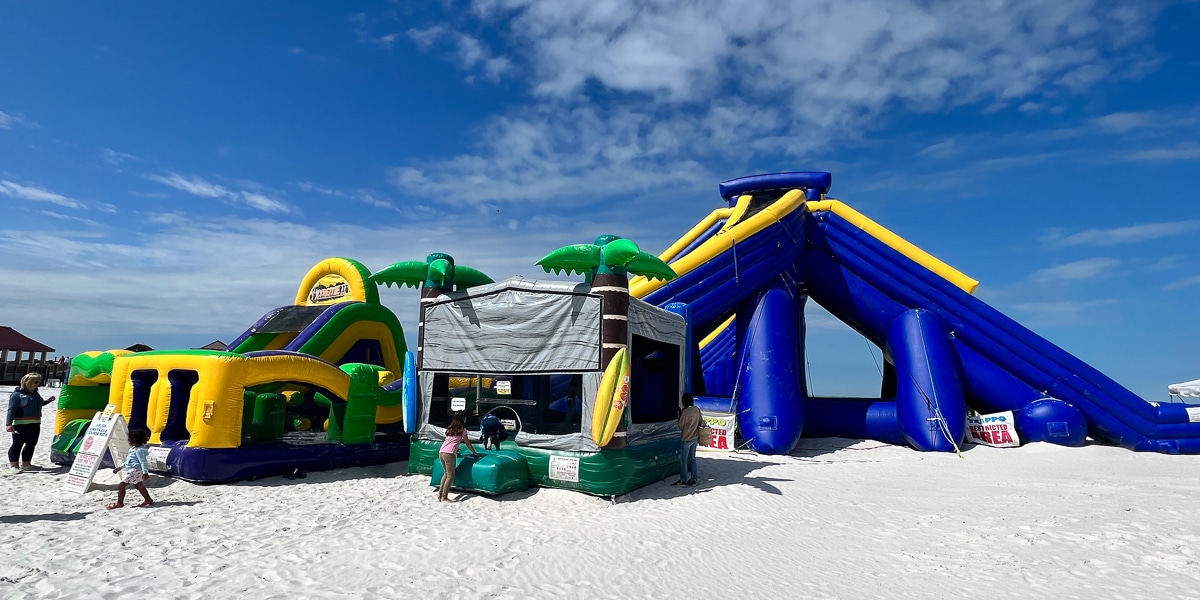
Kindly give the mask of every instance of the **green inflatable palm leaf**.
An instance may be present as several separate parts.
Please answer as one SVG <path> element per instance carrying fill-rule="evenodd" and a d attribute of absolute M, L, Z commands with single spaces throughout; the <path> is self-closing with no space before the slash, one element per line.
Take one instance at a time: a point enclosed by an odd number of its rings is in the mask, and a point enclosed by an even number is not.
<path fill-rule="evenodd" d="M 449 260 L 439 257 L 428 261 L 427 277 L 425 283 L 428 286 L 435 286 L 441 288 L 452 288 L 455 277 L 456 269 L 455 265 Z"/>
<path fill-rule="evenodd" d="M 577 273 L 584 274 L 590 277 L 602 268 L 608 272 L 630 273 L 651 278 L 669 280 L 678 277 L 670 266 L 654 255 L 642 251 L 634 241 L 611 235 L 601 235 L 596 240 L 596 244 L 577 244 L 560 248 L 547 255 L 536 263 L 547 272 L 558 273 L 565 270 L 568 274 Z"/>
<path fill-rule="evenodd" d="M 389 287 L 394 284 L 412 287 L 425 286 L 452 289 L 456 286 L 461 288 L 493 283 L 491 278 L 477 269 L 455 264 L 451 255 L 440 253 L 432 253 L 423 261 L 406 261 L 393 264 L 371 275 L 370 279 L 376 283 L 382 283 Z"/>
<path fill-rule="evenodd" d="M 553 272 L 557 274 L 563 271 L 570 273 L 588 274 L 600 266 L 601 248 L 593 244 L 575 244 L 554 250 L 535 263 L 547 272 Z"/>
<path fill-rule="evenodd" d="M 377 284 L 381 283 L 387 286 L 398 285 L 412 287 L 417 287 L 426 282 L 429 264 L 423 261 L 405 261 L 393 264 L 371 275 L 370 279 Z"/>
<path fill-rule="evenodd" d="M 672 267 L 655 255 L 644 252 L 639 252 L 639 254 L 631 259 L 626 263 L 625 267 L 631 274 L 644 276 L 651 279 L 661 279 L 667 281 L 674 279 L 678 276 Z"/>
<path fill-rule="evenodd" d="M 455 284 L 460 288 L 465 288 L 494 283 L 493 279 L 480 271 L 467 266 L 456 265 L 455 270 Z"/>
<path fill-rule="evenodd" d="M 622 238 L 618 238 L 607 242 L 601 246 L 601 260 L 604 266 L 611 268 L 619 268 L 624 267 L 628 262 L 641 253 L 640 249 L 634 241 Z"/>

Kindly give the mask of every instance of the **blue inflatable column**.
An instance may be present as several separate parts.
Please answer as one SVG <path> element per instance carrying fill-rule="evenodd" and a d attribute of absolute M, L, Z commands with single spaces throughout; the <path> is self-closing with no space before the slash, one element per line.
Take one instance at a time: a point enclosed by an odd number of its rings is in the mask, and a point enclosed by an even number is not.
<path fill-rule="evenodd" d="M 735 397 L 739 412 L 738 424 L 753 451 L 765 454 L 785 454 L 791 451 L 800 437 L 803 429 L 804 375 L 801 348 L 803 341 L 802 315 L 804 298 L 797 293 L 794 285 L 782 280 L 760 295 L 751 317 L 743 320 L 744 313 L 739 313 L 737 321 L 745 325 L 741 348 L 737 387 Z"/>
<path fill-rule="evenodd" d="M 911 446 L 922 451 L 954 452 L 964 437 L 966 426 L 966 402 L 960 375 L 960 361 L 951 339 L 949 329 L 943 320 L 934 313 L 923 309 L 905 311 L 893 321 L 887 333 L 885 353 L 895 367 L 896 409 L 901 430 Z"/>
<path fill-rule="evenodd" d="M 899 426 L 895 401 L 888 399 L 818 397 L 804 400 L 804 438 L 822 438 L 833 437 L 853 439 L 867 439 L 897 445 L 904 445 L 908 443 Z"/>
<path fill-rule="evenodd" d="M 422 400 L 416 366 L 416 357 L 413 351 L 405 352 L 402 378 L 403 382 L 402 395 L 402 405 L 404 432 L 410 434 L 416 434 Z"/>
<path fill-rule="evenodd" d="M 689 393 L 700 394 L 704 393 L 702 376 L 697 378 L 699 370 L 699 352 L 694 339 L 694 333 L 690 307 L 687 303 L 677 302 L 667 303 L 663 308 L 681 316 L 685 322 L 685 345 L 680 351 L 684 362 L 683 369 L 684 382 L 683 391 Z"/>

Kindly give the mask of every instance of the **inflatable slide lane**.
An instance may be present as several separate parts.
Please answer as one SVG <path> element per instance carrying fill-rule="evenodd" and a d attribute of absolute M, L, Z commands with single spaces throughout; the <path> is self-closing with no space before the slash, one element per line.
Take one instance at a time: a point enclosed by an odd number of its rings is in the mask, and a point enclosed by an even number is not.
<path fill-rule="evenodd" d="M 724 182 L 720 190 L 731 206 L 714 211 L 662 255 L 681 276 L 671 283 L 633 279 L 630 293 L 658 305 L 688 303 L 700 347 L 703 394 L 710 407 L 736 411 L 748 445 L 763 453 L 787 453 L 799 437 L 839 436 L 905 443 L 924 451 L 955 451 L 963 440 L 967 411 L 1014 411 L 1022 440 L 1079 445 L 1089 436 L 1133 449 L 1175 453 L 1200 453 L 1200 416 L 1179 405 L 1148 403 L 1089 366 L 971 295 L 978 283 L 838 201 L 825 198 L 832 180 L 828 173 L 797 172 L 760 175 Z M 803 360 L 803 306 L 809 297 L 883 350 L 886 366 L 879 399 L 807 398 Z"/>

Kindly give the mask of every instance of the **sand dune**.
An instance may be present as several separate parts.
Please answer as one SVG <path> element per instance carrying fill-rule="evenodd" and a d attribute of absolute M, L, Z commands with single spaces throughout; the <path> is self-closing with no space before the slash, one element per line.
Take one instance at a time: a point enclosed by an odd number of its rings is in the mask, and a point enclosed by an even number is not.
<path fill-rule="evenodd" d="M 157 477 L 151 483 L 157 507 L 103 510 L 115 495 L 116 476 L 102 471 L 95 489 L 82 497 L 61 492 L 63 469 L 0 478 L 4 499 L 0 514 L 0 598 L 341 598 L 352 597 L 493 598 L 679 598 L 709 589 L 711 597 L 840 598 L 1052 597 L 1057 598 L 1187 598 L 1200 586 L 1199 525 L 1193 515 L 1200 489 L 1200 457 L 1141 454 L 1106 446 L 1066 448 L 1037 444 L 1013 450 L 968 446 L 962 457 L 852 440 L 805 440 L 791 456 L 703 453 L 700 458 L 701 484 L 690 489 L 669 486 L 672 477 L 616 500 L 542 488 L 493 498 L 465 494 L 457 504 L 439 504 L 428 477 L 406 475 L 406 464 L 311 473 L 303 479 L 274 478 L 228 485 L 203 486 Z M 51 436 L 46 425 L 36 461 L 45 464 Z"/>

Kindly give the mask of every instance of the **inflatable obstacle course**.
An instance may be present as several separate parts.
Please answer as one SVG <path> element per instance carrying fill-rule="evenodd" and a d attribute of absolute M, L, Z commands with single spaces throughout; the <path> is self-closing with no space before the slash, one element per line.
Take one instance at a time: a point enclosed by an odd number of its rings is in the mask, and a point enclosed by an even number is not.
<path fill-rule="evenodd" d="M 377 288 L 363 265 L 349 259 L 335 258 L 322 261 L 308 272 L 297 294 L 297 304 L 271 311 L 229 346 L 230 351 L 186 350 L 131 353 L 120 351 L 84 353 L 73 360 L 72 373 L 61 396 L 53 459 L 61 464 L 72 461 L 75 434 L 91 415 L 111 402 L 131 426 L 151 432 L 151 443 L 165 449 L 165 473 L 196 481 L 215 482 L 309 470 L 393 462 L 407 458 L 408 436 L 405 432 L 402 371 L 406 346 L 399 321 L 389 309 L 379 304 Z"/>

